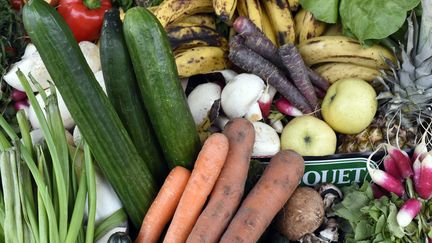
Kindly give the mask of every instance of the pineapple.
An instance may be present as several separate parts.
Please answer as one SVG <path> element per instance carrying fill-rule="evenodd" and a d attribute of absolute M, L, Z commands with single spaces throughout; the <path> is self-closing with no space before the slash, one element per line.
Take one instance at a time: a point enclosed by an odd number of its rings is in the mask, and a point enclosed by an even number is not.
<path fill-rule="evenodd" d="M 401 50 L 403 50 L 398 61 L 397 66 L 389 61 L 390 71 L 386 72 L 382 71 L 383 76 L 375 80 L 381 84 L 381 88 L 378 95 L 379 104 L 376 117 L 369 127 L 360 133 L 355 135 L 342 135 L 340 139 L 340 145 L 338 148 L 338 153 L 373 151 L 381 143 L 386 142 L 404 149 L 413 148 L 416 144 L 424 131 L 424 127 L 431 122 L 432 114 L 432 8 L 432 0 L 422 0 L 423 12 L 420 31 L 414 11 L 408 19 L 408 29 L 406 39 L 406 48 L 401 43 Z"/>

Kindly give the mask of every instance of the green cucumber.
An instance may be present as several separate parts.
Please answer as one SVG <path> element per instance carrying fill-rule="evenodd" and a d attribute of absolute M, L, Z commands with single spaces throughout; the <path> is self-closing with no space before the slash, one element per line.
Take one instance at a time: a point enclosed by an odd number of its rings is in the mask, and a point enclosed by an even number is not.
<path fill-rule="evenodd" d="M 150 117 L 151 122 L 163 151 L 165 157 L 171 168 L 177 166 L 181 166 L 192 169 L 201 145 L 194 121 L 179 79 L 175 62 L 166 33 L 155 16 L 149 11 L 142 7 L 135 7 L 130 9 L 126 13 L 124 23 L 124 34 L 145 106 Z"/>
<path fill-rule="evenodd" d="M 123 35 L 123 31 L 118 9 L 113 8 L 105 13 L 100 40 L 100 54 L 103 74 L 108 97 L 116 110 L 134 144 L 142 158 L 148 158 L 146 161 L 151 173 L 161 186 L 167 174 L 168 169 L 159 146 L 157 139 L 142 101 L 132 64 L 129 55 Z"/>
<path fill-rule="evenodd" d="M 112 185 L 122 202 L 127 213 L 135 227 L 139 227 L 145 214 L 156 194 L 157 190 L 156 183 L 146 164 L 140 156 L 114 108 L 96 80 L 68 26 L 56 10 L 43 0 L 30 0 L 23 8 L 23 19 L 25 28 L 40 54 L 43 61 L 48 71 L 87 143 L 89 144 L 92 152 L 102 171 Z"/>

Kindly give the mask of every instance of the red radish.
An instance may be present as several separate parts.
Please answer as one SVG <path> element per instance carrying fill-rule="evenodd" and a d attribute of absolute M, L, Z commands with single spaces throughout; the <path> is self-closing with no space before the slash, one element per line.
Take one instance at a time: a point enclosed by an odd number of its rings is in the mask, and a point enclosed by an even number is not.
<path fill-rule="evenodd" d="M 428 153 L 422 161 L 421 160 L 420 176 L 417 184 L 416 182 L 415 186 L 416 191 L 422 199 L 427 199 L 431 198 L 432 194 L 432 156 Z"/>
<path fill-rule="evenodd" d="M 275 105 L 278 110 L 279 111 L 284 114 L 289 116 L 293 116 L 295 117 L 304 115 L 303 114 L 303 113 L 291 104 L 287 99 L 283 98 L 279 98 L 279 99 L 275 101 Z"/>
<path fill-rule="evenodd" d="M 420 143 L 416 145 L 415 149 L 413 153 L 411 160 L 414 161 L 419 157 L 421 161 L 422 160 L 425 154 L 428 152 L 426 142 L 426 133 L 427 135 L 426 131 L 423 135 Z"/>
<path fill-rule="evenodd" d="M 414 174 L 413 179 L 414 185 L 417 185 L 419 182 L 421 174 L 421 164 L 420 159 L 421 158 L 417 157 L 413 164 L 413 170 Z"/>
<path fill-rule="evenodd" d="M 19 101 L 18 101 L 14 103 L 14 109 L 17 111 L 21 109 L 27 110 L 29 108 L 29 104 L 27 99 Z"/>
<path fill-rule="evenodd" d="M 374 168 L 372 168 L 371 163 L 371 157 L 372 157 L 374 153 L 369 156 L 367 163 L 367 168 L 373 182 L 380 186 L 389 192 L 392 192 L 398 195 L 398 196 L 402 196 L 405 192 L 404 186 L 403 185 L 401 181 L 395 178 L 388 173 L 384 171 Z"/>
<path fill-rule="evenodd" d="M 377 199 L 381 198 L 381 197 L 386 195 L 384 191 L 377 185 L 375 183 L 371 183 L 370 186 L 371 186 L 374 198 Z"/>
<path fill-rule="evenodd" d="M 417 199 L 411 198 L 406 201 L 402 206 L 399 211 L 396 217 L 399 226 L 404 227 L 408 226 L 411 222 L 417 215 L 420 211 L 422 206 L 421 202 Z"/>
<path fill-rule="evenodd" d="M 275 88 L 270 85 L 267 85 L 262 95 L 258 101 L 259 106 L 261 110 L 263 117 L 267 118 L 269 116 L 270 112 L 271 105 L 274 97 L 276 93 L 277 92 Z"/>
<path fill-rule="evenodd" d="M 389 154 L 396 163 L 399 172 L 403 179 L 410 177 L 414 174 L 412 169 L 411 160 L 406 152 L 395 147 L 389 144 L 386 144 L 387 150 Z"/>
<path fill-rule="evenodd" d="M 392 156 L 386 155 L 383 162 L 385 171 L 397 179 L 402 179 L 402 178 L 399 172 L 396 161 L 391 157 Z"/>
<path fill-rule="evenodd" d="M 25 100 L 27 97 L 26 93 L 22 91 L 16 89 L 13 89 L 12 93 L 11 91 L 11 99 L 16 102 L 19 101 Z"/>

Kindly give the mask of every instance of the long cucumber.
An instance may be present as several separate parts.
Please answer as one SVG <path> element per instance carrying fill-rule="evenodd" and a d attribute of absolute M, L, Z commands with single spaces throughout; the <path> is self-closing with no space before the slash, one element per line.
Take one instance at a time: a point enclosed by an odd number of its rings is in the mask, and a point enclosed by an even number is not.
<path fill-rule="evenodd" d="M 135 75 L 123 35 L 122 22 L 120 18 L 118 9 L 111 9 L 105 13 L 100 40 L 100 52 L 103 75 L 108 96 L 124 125 L 134 144 L 142 158 L 146 158 L 147 165 L 157 182 L 161 185 L 166 177 L 168 168 L 165 162 L 154 131 L 151 125 L 149 118 L 142 101 Z"/>
<path fill-rule="evenodd" d="M 195 160 L 201 146 L 199 138 L 191 112 L 188 106 L 185 94 L 181 86 L 173 54 L 165 31 L 155 16 L 149 11 L 142 7 L 134 7 L 126 12 L 124 23 L 124 33 L 126 42 L 131 58 L 145 106 L 150 117 L 151 122 L 163 151 L 165 157 L 171 168 L 177 166 L 181 166 L 192 169 Z"/>
<path fill-rule="evenodd" d="M 143 159 L 139 154 L 115 110 L 95 78 L 71 32 L 63 18 L 49 4 L 42 0 L 31 0 L 23 7 L 23 19 L 25 28 L 40 54 L 43 61 L 73 118 L 91 149 L 102 171 L 112 185 L 122 202 L 126 211 L 134 225 L 138 228 L 156 193 L 156 183 Z"/>

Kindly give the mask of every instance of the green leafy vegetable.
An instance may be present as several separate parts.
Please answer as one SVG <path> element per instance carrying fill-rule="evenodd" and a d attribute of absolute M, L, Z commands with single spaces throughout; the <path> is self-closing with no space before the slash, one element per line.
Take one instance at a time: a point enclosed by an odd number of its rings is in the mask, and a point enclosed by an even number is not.
<path fill-rule="evenodd" d="M 341 22 L 347 35 L 352 35 L 364 43 L 370 43 L 370 40 L 381 40 L 391 35 L 399 30 L 403 25 L 407 16 L 407 12 L 419 5 L 420 0 L 332 0 L 300 0 L 302 7 L 313 13 L 316 18 L 327 23 L 336 23 L 339 13 Z"/>
<path fill-rule="evenodd" d="M 338 19 L 338 12 L 339 0 L 300 0 L 300 5 L 301 3 L 302 7 L 313 13 L 314 17 L 319 20 L 328 23 L 336 23 Z"/>

